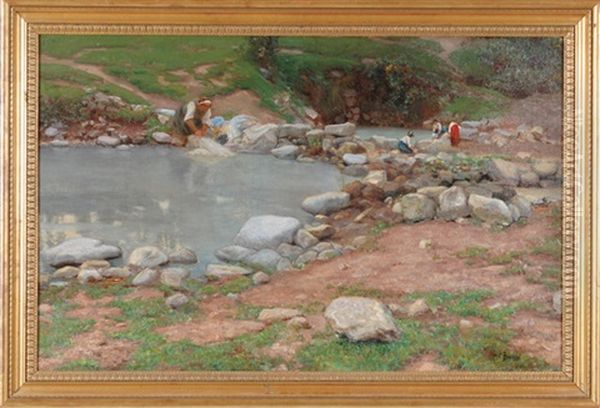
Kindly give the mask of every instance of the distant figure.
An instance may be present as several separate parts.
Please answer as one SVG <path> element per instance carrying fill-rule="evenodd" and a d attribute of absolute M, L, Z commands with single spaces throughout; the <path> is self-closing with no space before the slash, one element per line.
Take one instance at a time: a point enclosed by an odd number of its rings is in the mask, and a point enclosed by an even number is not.
<path fill-rule="evenodd" d="M 452 147 L 453 146 L 458 146 L 458 145 L 460 141 L 460 126 L 459 124 L 455 122 L 451 122 L 448 127 L 448 130 L 450 134 L 450 139 Z"/>
<path fill-rule="evenodd" d="M 432 138 L 437 139 L 441 138 L 442 135 L 448 132 L 448 128 L 444 127 L 440 121 L 435 119 L 432 125 L 432 132 L 433 130 Z"/>
<path fill-rule="evenodd" d="M 406 136 L 405 136 L 400 140 L 398 144 L 398 148 L 402 153 L 409 154 L 413 154 L 414 152 L 412 140 L 414 137 L 414 133 L 413 131 L 409 131 Z"/>
<path fill-rule="evenodd" d="M 183 144 L 184 146 L 187 142 L 187 138 L 192 135 L 203 137 L 208 133 L 211 125 L 211 109 L 212 103 L 207 97 L 201 97 L 197 99 L 181 106 L 177 111 L 174 118 L 173 124 L 178 133 L 184 137 Z"/>

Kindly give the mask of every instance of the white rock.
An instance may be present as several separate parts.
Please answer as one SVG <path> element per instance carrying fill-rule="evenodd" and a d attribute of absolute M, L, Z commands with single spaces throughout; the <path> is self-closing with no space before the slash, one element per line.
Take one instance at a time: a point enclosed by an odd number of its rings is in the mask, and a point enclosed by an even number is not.
<path fill-rule="evenodd" d="M 295 160 L 300 152 L 300 147 L 293 145 L 286 145 L 288 146 L 283 146 L 271 150 L 271 154 L 277 158 L 283 160 Z"/>
<path fill-rule="evenodd" d="M 128 265 L 133 265 L 138 266 L 144 268 L 153 268 L 164 264 L 168 262 L 168 256 L 158 248 L 153 246 L 143 246 L 135 249 L 130 255 L 128 261 Z"/>
<path fill-rule="evenodd" d="M 343 162 L 347 165 L 362 165 L 367 163 L 368 159 L 366 155 L 362 154 L 357 154 L 347 153 L 342 156 Z"/>
<path fill-rule="evenodd" d="M 205 276 L 211 278 L 216 278 L 218 279 L 226 277 L 250 275 L 253 272 L 249 269 L 239 266 L 224 264 L 208 264 L 205 271 Z"/>
<path fill-rule="evenodd" d="M 485 197 L 475 194 L 471 194 L 468 201 L 469 206 L 473 215 L 481 220 L 490 224 L 495 224 L 510 225 L 513 220 L 511 211 L 505 203 L 498 199 Z"/>
<path fill-rule="evenodd" d="M 295 218 L 270 215 L 256 216 L 251 218 L 246 222 L 237 235 L 234 240 L 234 244 L 244 247 L 258 250 L 266 248 L 276 249 L 281 243 L 292 243 L 296 233 L 301 227 L 301 222 Z"/>
<path fill-rule="evenodd" d="M 88 260 L 99 259 L 109 259 L 121 256 L 121 251 L 118 247 L 104 244 L 102 241 L 90 238 L 79 237 L 67 240 L 58 245 L 48 249 L 42 252 L 42 256 L 46 259 L 49 264 L 56 267 L 67 265 L 78 265 Z"/>
<path fill-rule="evenodd" d="M 347 207 L 350 203 L 350 195 L 345 192 L 329 192 L 307 197 L 302 203 L 302 208 L 306 211 L 312 214 L 323 214 L 327 215 Z"/>
<path fill-rule="evenodd" d="M 95 269 L 84 269 L 79 272 L 79 273 L 77 277 L 78 281 L 82 284 L 86 284 L 92 282 L 97 282 L 103 280 L 103 277 L 99 271 Z"/>
<path fill-rule="evenodd" d="M 151 286 L 158 282 L 159 278 L 160 278 L 160 274 L 158 270 L 146 268 L 137 274 L 132 281 L 132 285 L 137 286 Z"/>
<path fill-rule="evenodd" d="M 117 146 L 122 143 L 121 142 L 119 138 L 106 135 L 101 135 L 103 136 L 98 137 L 96 141 L 96 144 L 107 147 L 113 147 Z"/>
<path fill-rule="evenodd" d="M 189 298 L 185 295 L 181 293 L 177 293 L 168 297 L 165 301 L 166 305 L 173 309 L 177 309 L 183 306 L 189 302 Z"/>
<path fill-rule="evenodd" d="M 296 234 L 294 239 L 294 243 L 302 248 L 306 249 L 315 245 L 319 243 L 319 239 L 310 233 L 305 229 L 300 229 Z"/>
<path fill-rule="evenodd" d="M 396 325 L 389 309 L 381 302 L 377 300 L 361 297 L 341 297 L 332 301 L 325 310 L 325 317 L 335 332 L 346 337 L 351 341 L 379 341 L 388 342 L 399 339 L 401 335 L 401 331 Z"/>
<path fill-rule="evenodd" d="M 356 131 L 356 125 L 347 121 L 346 123 L 342 124 L 327 125 L 324 129 L 325 133 L 335 136 L 344 137 L 350 137 L 355 135 Z"/>
<path fill-rule="evenodd" d="M 162 144 L 170 144 L 172 141 L 172 137 L 168 134 L 164 132 L 153 132 L 152 135 L 152 139 L 156 142 Z"/>

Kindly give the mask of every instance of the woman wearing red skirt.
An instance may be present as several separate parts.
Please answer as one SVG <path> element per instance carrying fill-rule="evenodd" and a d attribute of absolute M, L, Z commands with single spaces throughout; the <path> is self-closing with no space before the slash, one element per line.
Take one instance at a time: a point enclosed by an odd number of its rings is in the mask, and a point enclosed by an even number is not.
<path fill-rule="evenodd" d="M 458 146 L 458 145 L 460 141 L 460 126 L 459 124 L 455 122 L 451 122 L 448 127 L 448 130 L 450 134 L 450 139 L 452 147 L 453 146 Z"/>

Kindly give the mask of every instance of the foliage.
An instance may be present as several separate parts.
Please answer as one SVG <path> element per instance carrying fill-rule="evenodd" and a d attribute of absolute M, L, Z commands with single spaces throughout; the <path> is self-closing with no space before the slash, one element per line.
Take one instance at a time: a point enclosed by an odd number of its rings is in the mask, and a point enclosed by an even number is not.
<path fill-rule="evenodd" d="M 506 95 L 519 98 L 525 97 L 537 92 L 545 93 L 558 92 L 562 87 L 562 40 L 557 38 L 494 38 L 474 40 L 469 46 L 454 51 L 451 55 L 452 62 L 461 69 L 466 78 L 470 83 L 495 89 Z"/>
<path fill-rule="evenodd" d="M 247 38 L 247 54 L 250 59 L 258 64 L 259 67 L 270 70 L 277 66 L 275 62 L 278 45 L 278 37 L 270 36 L 251 36 Z"/>
<path fill-rule="evenodd" d="M 438 113 L 441 109 L 440 97 L 449 90 L 449 83 L 447 78 L 429 70 L 418 70 L 408 64 L 402 59 L 395 59 L 383 58 L 366 69 L 366 76 L 370 81 L 367 89 L 368 93 L 385 100 L 387 105 L 392 109 L 400 113 L 409 123 L 414 123 Z"/>

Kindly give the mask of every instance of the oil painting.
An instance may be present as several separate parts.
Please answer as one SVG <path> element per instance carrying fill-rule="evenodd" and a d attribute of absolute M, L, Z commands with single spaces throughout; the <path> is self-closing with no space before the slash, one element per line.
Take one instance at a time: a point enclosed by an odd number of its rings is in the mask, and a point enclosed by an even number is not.
<path fill-rule="evenodd" d="M 563 45 L 561 37 L 383 37 L 41 35 L 40 42 L 39 138 L 40 182 L 39 368 L 44 371 L 306 371 L 310 372 L 457 371 L 557 371 L 561 369 Z"/>

